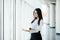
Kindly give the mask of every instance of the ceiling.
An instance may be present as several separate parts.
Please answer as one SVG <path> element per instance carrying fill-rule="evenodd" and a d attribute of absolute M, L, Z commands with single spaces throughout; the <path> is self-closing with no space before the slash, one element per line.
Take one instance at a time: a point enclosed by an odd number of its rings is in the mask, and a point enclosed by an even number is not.
<path fill-rule="evenodd" d="M 40 2 L 45 3 L 52 3 L 50 2 L 54 3 L 57 1 L 55 0 L 39 0 Z"/>
<path fill-rule="evenodd" d="M 35 7 L 36 8 L 37 7 L 41 7 L 42 3 L 43 4 L 55 3 L 57 1 L 55 0 L 28 0 L 30 1 L 26 0 L 22 0 L 26 3 L 27 3 L 34 8 Z"/>

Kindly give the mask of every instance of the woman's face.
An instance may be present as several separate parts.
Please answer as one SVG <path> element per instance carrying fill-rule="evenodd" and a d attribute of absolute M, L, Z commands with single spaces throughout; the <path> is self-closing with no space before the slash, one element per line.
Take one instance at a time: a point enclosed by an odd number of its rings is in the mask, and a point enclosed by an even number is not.
<path fill-rule="evenodd" d="M 33 15 L 35 19 L 36 18 L 38 17 L 37 11 L 34 11 Z"/>

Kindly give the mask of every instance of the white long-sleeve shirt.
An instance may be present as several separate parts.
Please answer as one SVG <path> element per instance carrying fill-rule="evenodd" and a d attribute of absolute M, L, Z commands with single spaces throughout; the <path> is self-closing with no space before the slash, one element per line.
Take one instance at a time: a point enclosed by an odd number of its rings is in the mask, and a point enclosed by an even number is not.
<path fill-rule="evenodd" d="M 35 29 L 30 31 L 31 33 L 35 33 L 39 31 L 41 31 L 42 26 L 43 24 L 43 20 L 40 20 L 40 25 L 38 25 L 38 19 L 36 20 L 32 23 L 30 28 Z"/>

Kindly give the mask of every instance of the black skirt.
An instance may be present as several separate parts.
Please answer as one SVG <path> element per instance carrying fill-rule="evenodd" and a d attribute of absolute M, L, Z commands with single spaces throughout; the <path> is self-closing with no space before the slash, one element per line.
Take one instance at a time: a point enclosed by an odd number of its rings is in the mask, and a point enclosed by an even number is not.
<path fill-rule="evenodd" d="M 40 31 L 36 33 L 31 33 L 31 37 L 30 40 L 42 40 L 42 37 Z"/>

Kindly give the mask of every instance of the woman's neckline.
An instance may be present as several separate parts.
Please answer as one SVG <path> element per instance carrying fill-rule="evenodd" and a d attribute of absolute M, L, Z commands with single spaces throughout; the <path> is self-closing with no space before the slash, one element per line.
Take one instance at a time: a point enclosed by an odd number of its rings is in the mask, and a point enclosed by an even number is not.
<path fill-rule="evenodd" d="M 38 18 L 34 20 L 39 20 L 39 18 Z"/>

